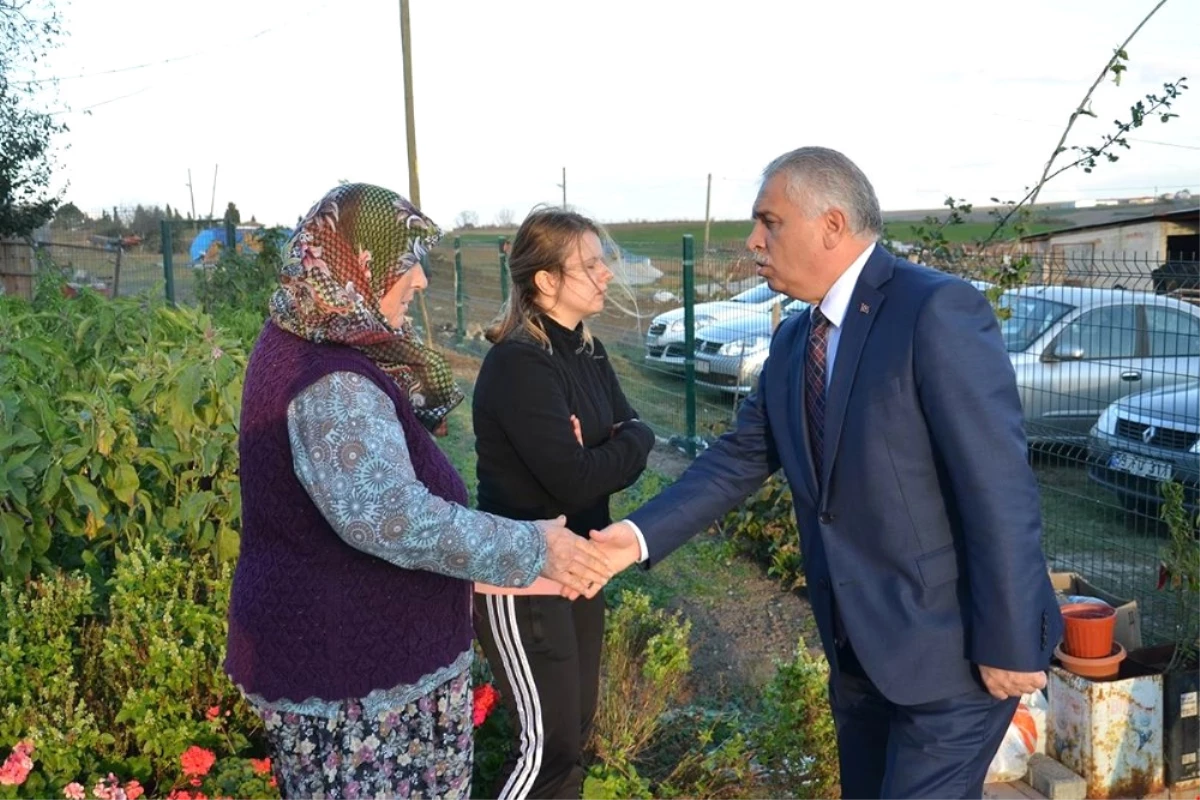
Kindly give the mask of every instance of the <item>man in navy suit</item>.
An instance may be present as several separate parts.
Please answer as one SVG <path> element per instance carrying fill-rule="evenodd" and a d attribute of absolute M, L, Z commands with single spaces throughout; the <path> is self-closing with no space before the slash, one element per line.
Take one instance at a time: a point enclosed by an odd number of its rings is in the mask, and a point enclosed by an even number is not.
<path fill-rule="evenodd" d="M 592 537 L 611 550 L 616 565 L 657 562 L 753 492 L 781 466 L 793 494 L 810 600 L 830 670 L 830 700 L 837 729 L 843 798 L 980 797 L 986 773 L 1022 694 L 1040 689 L 1062 625 L 1042 550 L 1038 489 L 1028 462 L 1019 395 L 994 312 L 978 289 L 955 277 L 896 258 L 876 244 L 883 226 L 874 188 L 857 166 L 837 151 L 810 146 L 785 154 L 768 165 L 754 208 L 754 228 L 746 242 L 770 288 L 810 303 L 813 308 L 784 322 L 775 333 L 757 391 L 742 405 L 735 428 L 700 456 L 677 482 L 630 516 Z"/>

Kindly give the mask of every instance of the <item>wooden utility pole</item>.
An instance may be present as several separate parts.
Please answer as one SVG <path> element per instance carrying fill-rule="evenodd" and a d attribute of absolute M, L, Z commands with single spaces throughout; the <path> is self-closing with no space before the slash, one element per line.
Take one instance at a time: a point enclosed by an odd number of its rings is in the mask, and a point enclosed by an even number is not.
<path fill-rule="evenodd" d="M 420 196 L 415 131 L 415 116 L 413 100 L 413 90 L 411 48 L 411 27 L 408 0 L 400 0 L 400 15 L 402 46 L 403 78 L 409 182 L 409 198 L 413 205 L 420 209 Z"/>
<path fill-rule="evenodd" d="M 403 74 L 409 183 L 409 199 L 416 208 L 420 209 L 421 203 L 420 198 L 418 166 L 417 161 L 411 51 L 411 26 L 408 0 L 399 0 L 400 13 Z M 433 330 L 431 326 L 425 300 L 425 294 L 422 290 L 417 296 L 427 344 L 435 346 Z"/>
<path fill-rule="evenodd" d="M 566 169 L 564 165 L 562 169 L 562 181 L 560 185 L 562 192 L 562 207 L 564 211 L 567 210 L 567 194 Z"/>

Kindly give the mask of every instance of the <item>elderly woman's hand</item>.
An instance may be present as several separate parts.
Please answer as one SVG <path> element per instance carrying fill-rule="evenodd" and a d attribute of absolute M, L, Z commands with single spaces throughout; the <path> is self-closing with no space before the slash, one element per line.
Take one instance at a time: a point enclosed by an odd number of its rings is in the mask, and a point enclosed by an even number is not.
<path fill-rule="evenodd" d="M 556 519 L 540 521 L 536 523 L 545 536 L 547 545 L 547 556 L 541 575 L 562 584 L 566 590 L 591 598 L 595 595 L 612 576 L 613 571 L 608 561 L 598 547 L 588 540 L 563 527 L 566 518 L 561 516 Z"/>

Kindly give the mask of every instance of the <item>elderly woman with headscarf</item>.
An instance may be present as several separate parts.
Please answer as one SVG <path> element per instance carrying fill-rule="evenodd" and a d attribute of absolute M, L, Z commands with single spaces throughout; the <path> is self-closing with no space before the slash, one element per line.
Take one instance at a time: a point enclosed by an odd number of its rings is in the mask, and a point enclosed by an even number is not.
<path fill-rule="evenodd" d="M 340 185 L 314 206 L 289 242 L 281 281 L 246 371 L 239 442 L 243 533 L 230 604 L 226 670 L 262 717 L 283 796 L 384 796 L 467 797 L 471 774 L 472 580 L 519 589 L 542 575 L 590 597 L 609 576 L 607 564 L 594 548 L 553 521 L 518 522 L 467 508 L 463 482 L 429 435 L 463 398 L 444 359 L 420 342 L 405 315 L 414 293 L 426 285 L 421 256 L 441 235 L 436 226 L 403 198 L 378 186 Z"/>

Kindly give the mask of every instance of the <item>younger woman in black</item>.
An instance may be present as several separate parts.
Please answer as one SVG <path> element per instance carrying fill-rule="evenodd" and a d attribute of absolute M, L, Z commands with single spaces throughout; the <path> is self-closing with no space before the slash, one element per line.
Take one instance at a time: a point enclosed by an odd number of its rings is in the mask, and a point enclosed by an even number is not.
<path fill-rule="evenodd" d="M 655 438 L 624 397 L 602 343 L 591 335 L 583 321 L 604 309 L 606 289 L 613 275 L 603 260 L 602 231 L 594 222 L 575 213 L 552 209 L 533 212 L 522 224 L 513 242 L 510 262 L 511 286 L 509 302 L 487 336 L 494 344 L 484 360 L 474 389 L 473 416 L 476 439 L 479 509 L 516 519 L 540 520 L 566 515 L 567 527 L 583 537 L 610 524 L 609 495 L 633 483 L 644 468 Z M 558 586 L 542 580 L 529 592 L 505 593 L 479 586 L 475 598 L 477 634 L 519 730 L 500 778 L 498 798 L 579 798 L 584 773 L 580 758 L 596 707 L 604 620 L 604 594 L 572 602 L 557 594 Z"/>

